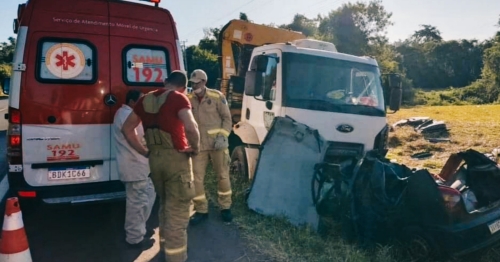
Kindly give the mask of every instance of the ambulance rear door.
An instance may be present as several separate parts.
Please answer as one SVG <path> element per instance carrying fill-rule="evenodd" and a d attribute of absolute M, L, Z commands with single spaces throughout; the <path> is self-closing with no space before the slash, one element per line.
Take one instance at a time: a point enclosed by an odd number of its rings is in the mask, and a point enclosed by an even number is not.
<path fill-rule="evenodd" d="M 78 26 L 80 33 L 44 32 L 36 32 L 31 35 L 28 57 L 29 66 L 27 66 L 21 100 L 23 169 L 26 182 L 32 186 L 51 186 L 110 181 L 110 134 L 111 108 L 116 104 L 116 98 L 110 94 L 109 51 L 108 26 Z M 96 18 L 106 24 L 107 17 Z"/>
<path fill-rule="evenodd" d="M 117 96 L 118 103 L 113 108 L 112 115 L 125 103 L 126 93 L 132 89 L 139 90 L 144 93 L 164 87 L 164 80 L 172 70 L 179 69 L 179 56 L 176 43 L 176 30 L 170 13 L 164 10 L 147 6 L 136 6 L 134 12 L 129 12 L 116 3 L 110 2 L 109 7 L 110 19 L 115 26 L 110 28 L 110 61 L 112 61 L 111 69 L 111 93 Z M 111 157 L 113 162 L 111 166 L 111 180 L 119 179 L 116 164 L 116 151 L 111 146 Z"/>

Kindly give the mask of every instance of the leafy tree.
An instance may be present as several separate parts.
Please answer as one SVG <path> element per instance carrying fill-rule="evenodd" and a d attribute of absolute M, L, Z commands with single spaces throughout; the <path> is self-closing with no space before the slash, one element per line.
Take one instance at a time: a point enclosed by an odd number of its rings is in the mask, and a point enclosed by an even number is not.
<path fill-rule="evenodd" d="M 403 56 L 403 65 L 406 69 L 409 77 L 413 80 L 415 86 L 427 89 L 454 87 L 463 87 L 470 84 L 480 77 L 481 72 L 483 51 L 486 47 L 486 43 L 481 43 L 476 40 L 462 40 L 438 41 L 423 37 L 424 41 L 419 41 L 413 36 L 404 42 L 398 45 L 395 49 Z"/>
<path fill-rule="evenodd" d="M 207 50 L 214 54 L 218 54 L 219 50 L 218 45 L 218 39 L 220 32 L 221 28 L 207 28 L 203 30 L 205 35 L 199 42 L 198 46 L 200 49 Z"/>
<path fill-rule="evenodd" d="M 318 19 L 310 19 L 300 14 L 296 14 L 293 19 L 293 21 L 289 24 L 280 25 L 279 28 L 287 29 L 289 30 L 301 32 L 305 35 L 308 36 L 314 36 L 317 34 L 318 30 L 317 23 L 318 23 Z"/>
<path fill-rule="evenodd" d="M 416 31 L 415 32 L 412 36 L 412 39 L 417 42 L 420 43 L 433 41 L 437 42 L 441 42 L 443 40 L 441 36 L 441 32 L 434 26 L 428 25 L 419 25 L 424 28 Z"/>
<path fill-rule="evenodd" d="M 357 55 L 361 55 L 370 52 L 370 45 L 377 43 L 387 43 L 386 32 L 387 27 L 393 24 L 390 20 L 392 13 L 386 11 L 380 0 L 371 0 L 368 4 L 361 2 L 343 4 L 341 7 L 331 12 L 325 17 L 320 17 L 319 33 L 323 36 L 323 39 L 333 42 L 337 47 L 340 52 Z"/>
<path fill-rule="evenodd" d="M 250 22 L 250 21 L 247 16 L 246 13 L 240 12 L 239 19 L 245 21 Z"/>
<path fill-rule="evenodd" d="M 217 55 L 208 50 L 199 48 L 199 47 L 194 45 L 187 48 L 186 51 L 187 62 L 188 68 L 192 71 L 196 69 L 200 69 L 204 70 L 207 74 L 208 78 L 207 83 L 207 87 L 211 87 L 213 88 L 219 76 L 219 67 L 218 62 Z M 189 74 L 192 72 L 188 72 Z"/>
<path fill-rule="evenodd" d="M 491 84 L 495 86 L 498 89 L 500 89 L 500 36 L 496 36 L 494 45 L 486 50 L 485 50 L 483 59 L 484 65 L 482 74 L 482 78 L 491 81 Z"/>
<path fill-rule="evenodd" d="M 0 85 L 3 84 L 4 79 L 8 77 L 10 77 L 12 66 L 11 64 L 13 60 L 14 53 L 16 41 L 16 39 L 12 37 L 9 37 L 8 42 L 4 42 L 0 43 Z"/>
<path fill-rule="evenodd" d="M 0 63 L 11 63 L 13 59 L 14 51 L 15 49 L 16 39 L 12 37 L 8 37 L 8 42 L 4 42 L 0 43 Z"/>

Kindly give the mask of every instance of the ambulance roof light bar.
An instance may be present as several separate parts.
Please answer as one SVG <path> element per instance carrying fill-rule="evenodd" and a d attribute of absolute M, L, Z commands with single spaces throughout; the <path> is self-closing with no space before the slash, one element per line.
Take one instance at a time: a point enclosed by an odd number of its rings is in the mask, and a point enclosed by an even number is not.
<path fill-rule="evenodd" d="M 162 0 L 140 0 L 138 1 L 143 1 L 153 3 L 155 4 L 155 7 L 159 7 L 158 6 L 161 1 Z"/>

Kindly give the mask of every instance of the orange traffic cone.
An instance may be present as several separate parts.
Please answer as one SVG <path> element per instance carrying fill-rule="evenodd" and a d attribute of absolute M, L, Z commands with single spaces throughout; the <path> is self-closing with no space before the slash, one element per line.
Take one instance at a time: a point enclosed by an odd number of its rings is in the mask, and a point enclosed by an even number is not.
<path fill-rule="evenodd" d="M 17 197 L 12 198 L 8 198 L 6 202 L 6 209 L 4 218 L 3 229 L 0 241 L 0 262 L 31 262 L 32 260 L 22 218 L 22 214 Z"/>

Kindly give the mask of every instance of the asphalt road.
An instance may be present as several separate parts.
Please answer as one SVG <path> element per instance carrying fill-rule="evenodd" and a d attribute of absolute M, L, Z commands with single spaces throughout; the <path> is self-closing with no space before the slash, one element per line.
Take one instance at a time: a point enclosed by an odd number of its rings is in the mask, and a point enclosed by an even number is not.
<path fill-rule="evenodd" d="M 158 204 L 156 203 L 151 216 L 148 222 L 148 226 L 155 229 L 155 244 L 151 249 L 144 251 L 128 249 L 124 241 L 125 234 L 123 230 L 125 206 L 124 200 L 119 202 L 87 204 L 79 206 L 43 206 L 32 209 L 22 209 L 24 226 L 27 234 L 31 253 L 33 260 L 39 262 L 78 261 L 108 262 L 149 261 L 153 262 L 160 261 L 158 254 L 159 250 L 158 233 Z M 199 262 L 220 261 L 267 261 L 249 250 L 246 243 L 241 237 L 236 225 L 221 222 L 218 212 L 212 207 L 210 211 L 211 215 L 209 221 L 192 228 L 188 228 L 188 261 Z M 5 132 L 0 131 L 0 169 L 4 175 L 6 170 L 5 155 Z M 4 176 L 0 175 L 0 182 Z"/>
<path fill-rule="evenodd" d="M 108 203 L 103 204 L 67 207 L 45 208 L 24 214 L 24 222 L 30 246 L 31 253 L 34 261 L 42 262 L 47 261 L 96 261 L 116 262 L 137 261 L 161 261 L 159 257 L 157 207 L 153 211 L 153 215 L 148 222 L 149 227 L 155 228 L 155 244 L 151 249 L 144 251 L 128 249 L 124 241 L 123 225 L 124 221 L 124 203 Z M 188 228 L 188 251 L 189 261 L 197 262 L 208 261 L 263 261 L 246 249 L 244 241 L 240 238 L 237 228 L 233 225 L 226 225 L 220 222 L 217 216 L 212 216 L 209 222 L 193 228 Z M 215 210 L 211 210 L 213 214 L 218 215 Z"/>

